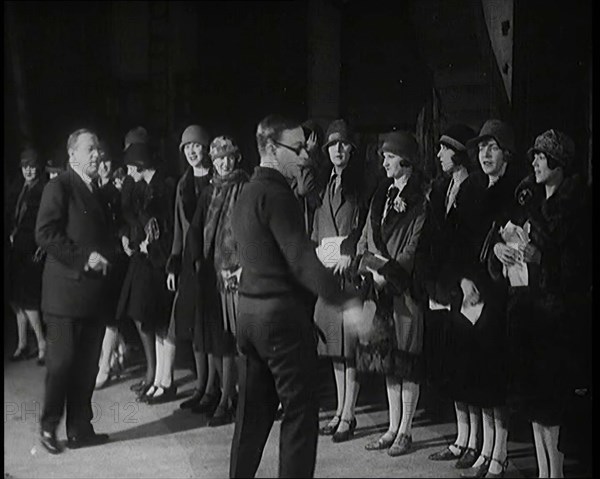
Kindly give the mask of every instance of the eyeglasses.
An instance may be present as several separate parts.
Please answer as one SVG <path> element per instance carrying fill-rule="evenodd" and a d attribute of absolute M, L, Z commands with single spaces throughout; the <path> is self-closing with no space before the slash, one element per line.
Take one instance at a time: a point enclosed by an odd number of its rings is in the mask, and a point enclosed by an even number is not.
<path fill-rule="evenodd" d="M 279 142 L 274 140 L 272 140 L 275 144 L 289 150 L 293 152 L 298 156 L 300 156 L 301 152 L 304 151 L 308 153 L 308 152 L 307 148 L 305 144 L 303 144 L 295 148 L 285 144 Z"/>

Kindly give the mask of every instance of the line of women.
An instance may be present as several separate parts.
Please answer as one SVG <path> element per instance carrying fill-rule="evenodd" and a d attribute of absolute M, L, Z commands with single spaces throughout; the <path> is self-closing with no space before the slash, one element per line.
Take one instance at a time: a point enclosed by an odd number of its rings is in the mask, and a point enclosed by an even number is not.
<path fill-rule="evenodd" d="M 591 390 L 589 330 L 591 322 L 591 215 L 589 190 L 574 170 L 575 151 L 572 139 L 554 128 L 539 135 L 528 153 L 530 175 L 521 168 L 511 127 L 500 120 L 487 120 L 478 134 L 466 125 L 452 125 L 439 137 L 440 176 L 430 181 L 425 176 L 418 145 L 412 133 L 397 130 L 384 135 L 377 152 L 386 178 L 377 181 L 378 172 L 366 170 L 346 120 L 333 120 L 323 137 L 313 121 L 304 124 L 312 159 L 292 186 L 305 213 L 305 226 L 321 261 L 338 275 L 340 290 L 359 291 L 364 303 L 363 322 L 352 325 L 338 309 L 318 298 L 314 307 L 314 320 L 319 332 L 319 356 L 332 360 L 337 402 L 335 413 L 319 431 L 340 443 L 352 438 L 357 427 L 355 411 L 362 375 L 375 373 L 385 378 L 389 418 L 387 431 L 365 444 L 366 450 L 386 450 L 391 457 L 413 452 L 412 425 L 423 382 L 454 402 L 457 435 L 452 444 L 430 456 L 431 461 L 452 461 L 463 477 L 502 477 L 506 471 L 509 411 L 517 411 L 531 420 L 540 477 L 562 477 L 563 465 L 559 432 L 575 391 Z M 119 343 L 118 327 L 125 318 L 132 319 L 142 342 L 146 364 L 144 377 L 132 386 L 139 400 L 154 405 L 178 398 L 173 373 L 177 340 L 191 340 L 197 377 L 193 393 L 179 407 L 210 416 L 209 425 L 216 426 L 234 421 L 236 402 L 235 340 L 240 263 L 231 226 L 231 212 L 249 175 L 240 168 L 241 154 L 238 145 L 227 135 L 212 139 L 204 127 L 192 124 L 182 132 L 179 150 L 189 166 L 175 186 L 164 176 L 148 133 L 140 127 L 130 131 L 125 138 L 126 179 L 113 170 L 109 150 L 102 147 L 100 192 L 107 197 L 120 251 L 112 297 L 114 316 L 107 327 L 96 387 L 108 384 L 111 357 Z M 22 157 L 23 179 L 11 222 L 11 269 L 15 270 L 11 300 L 19 321 L 19 345 L 14 357 L 21 358 L 25 347 L 23 332 L 28 317 L 38 338 L 39 359 L 43 361 L 44 341 L 38 313 L 39 293 L 31 275 L 40 268 L 32 235 L 36 205 L 43 183 L 36 180 L 39 167 L 30 152 Z"/>
<path fill-rule="evenodd" d="M 411 133 L 396 131 L 385 135 L 378 152 L 387 177 L 370 197 L 361 196 L 351 172 L 356 150 L 346 122 L 337 119 L 330 126 L 322 149 L 333 166 L 314 217 L 312 235 L 319 257 L 340 277 L 340 288 L 358 288 L 364 300 L 365 319 L 362 324 L 347 324 L 340 312 L 319 300 L 315 307 L 315 321 L 321 330 L 320 355 L 332 359 L 337 393 L 336 413 L 319 431 L 337 443 L 350 439 L 357 425 L 354 411 L 362 374 L 375 373 L 385 377 L 389 412 L 389 430 L 364 446 L 369 450 L 386 450 L 391 457 L 407 454 L 413 450 L 411 429 L 421 386 L 425 381 L 454 402 L 458 435 L 451 445 L 429 456 L 432 461 L 452 461 L 463 477 L 502 477 L 506 471 L 509 411 L 517 411 L 532 421 L 540 477 L 563 477 L 563 457 L 558 439 L 560 428 L 575 393 L 591 389 L 591 377 L 585 359 L 590 357 L 589 330 L 591 317 L 590 220 L 589 191 L 573 168 L 575 152 L 572 140 L 556 129 L 541 133 L 528 153 L 533 175 L 521 170 L 511 127 L 498 119 L 485 122 L 478 135 L 466 125 L 451 125 L 440 138 L 438 155 L 442 174 L 431 182 L 425 180 L 417 143 Z"/>
<path fill-rule="evenodd" d="M 123 185 L 121 200 L 123 218 L 119 241 L 130 261 L 123 279 L 115 312 L 115 320 L 132 319 L 142 342 L 146 363 L 145 376 L 131 387 L 139 401 L 152 405 L 168 402 L 177 398 L 177 387 L 173 375 L 177 340 L 188 340 L 192 343 L 197 378 L 193 394 L 179 405 L 183 408 L 210 416 L 209 425 L 216 426 L 233 422 L 236 403 L 235 334 L 237 299 L 237 286 L 240 270 L 231 231 L 230 214 L 241 189 L 249 176 L 239 168 L 241 157 L 240 150 L 232 138 L 220 135 L 212 140 L 204 127 L 190 124 L 182 133 L 180 151 L 189 166 L 175 186 L 162 175 L 156 155 L 146 132 L 140 127 L 129 132 L 125 142 L 124 161 L 128 170 L 128 179 Z"/>

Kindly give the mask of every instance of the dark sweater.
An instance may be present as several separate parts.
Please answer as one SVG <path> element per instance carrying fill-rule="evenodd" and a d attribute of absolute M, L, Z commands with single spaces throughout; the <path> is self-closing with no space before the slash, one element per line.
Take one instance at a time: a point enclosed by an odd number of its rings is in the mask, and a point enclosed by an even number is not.
<path fill-rule="evenodd" d="M 340 292 L 337 282 L 332 273 L 323 266 L 316 255 L 314 246 L 304 230 L 303 217 L 297 201 L 290 187 L 282 174 L 273 169 L 258 166 L 239 198 L 233 212 L 233 233 L 238 245 L 242 269 L 242 273 L 239 290 L 242 295 L 254 297 L 271 297 L 288 294 L 303 296 L 308 290 L 331 303 L 340 304 L 349 298 L 348 294 Z"/>

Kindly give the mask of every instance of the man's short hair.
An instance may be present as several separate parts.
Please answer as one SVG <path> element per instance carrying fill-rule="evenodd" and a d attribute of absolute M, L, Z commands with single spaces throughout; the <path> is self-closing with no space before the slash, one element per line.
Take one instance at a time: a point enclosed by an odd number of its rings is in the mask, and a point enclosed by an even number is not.
<path fill-rule="evenodd" d="M 70 135 L 67 142 L 67 153 L 68 153 L 73 149 L 74 149 L 80 136 L 87 133 L 96 136 L 94 132 L 90 130 L 85 128 L 81 128 L 70 134 Z"/>
<path fill-rule="evenodd" d="M 273 114 L 264 118 L 258 125 L 256 132 L 256 138 L 259 154 L 262 155 L 266 152 L 266 147 L 268 140 L 280 141 L 279 140 L 283 131 L 297 128 L 301 126 L 300 122 L 291 118 L 277 114 Z"/>

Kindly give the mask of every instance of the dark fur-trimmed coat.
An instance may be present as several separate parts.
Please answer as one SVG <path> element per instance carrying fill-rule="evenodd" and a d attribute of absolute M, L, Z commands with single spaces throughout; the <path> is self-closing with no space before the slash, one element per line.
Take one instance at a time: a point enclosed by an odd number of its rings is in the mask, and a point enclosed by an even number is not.
<path fill-rule="evenodd" d="M 546 198 L 544 186 L 535 184 L 532 177 L 526 178 L 518 187 L 515 195 L 521 206 L 512 222 L 521 225 L 530 224 L 530 241 L 541 253 L 540 264 L 528 263 L 529 285 L 517 295 L 512 296 L 508 304 L 509 384 L 509 399 L 513 405 L 522 409 L 531 419 L 550 424 L 559 424 L 569 395 L 575 387 L 588 387 L 591 380 L 591 299 L 591 212 L 589 191 L 578 176 L 566 177 L 551 197 Z M 494 256 L 489 263 L 490 273 L 500 281 L 504 281 L 501 263 Z"/>

